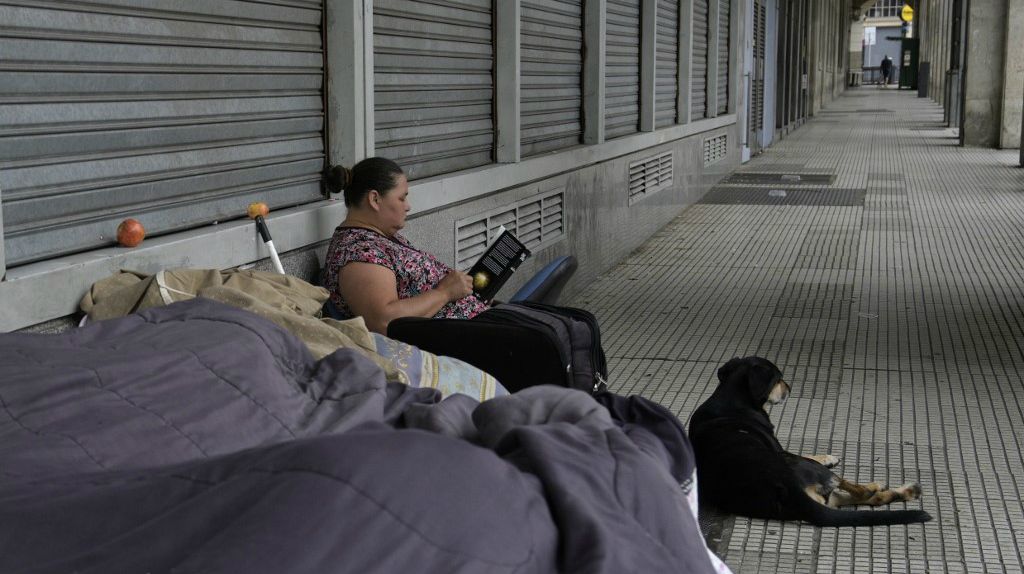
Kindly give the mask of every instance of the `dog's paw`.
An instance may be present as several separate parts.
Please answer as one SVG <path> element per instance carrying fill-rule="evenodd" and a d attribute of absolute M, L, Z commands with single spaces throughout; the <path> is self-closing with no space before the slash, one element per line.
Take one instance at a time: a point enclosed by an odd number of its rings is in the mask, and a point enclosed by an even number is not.
<path fill-rule="evenodd" d="M 908 501 L 917 499 L 921 496 L 922 490 L 918 483 L 908 483 L 896 488 L 894 490 L 899 493 L 904 500 Z"/>

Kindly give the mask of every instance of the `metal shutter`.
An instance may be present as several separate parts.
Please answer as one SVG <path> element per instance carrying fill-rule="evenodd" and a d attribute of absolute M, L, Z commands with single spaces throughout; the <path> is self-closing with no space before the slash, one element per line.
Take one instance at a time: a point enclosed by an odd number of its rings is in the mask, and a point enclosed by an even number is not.
<path fill-rule="evenodd" d="M 708 40 L 708 26 L 709 0 L 693 0 L 692 46 L 691 89 L 691 115 L 694 120 L 706 118 Z"/>
<path fill-rule="evenodd" d="M 753 18 L 753 68 L 751 90 L 751 101 L 749 115 L 750 131 L 753 137 L 750 138 L 750 148 L 760 150 L 761 146 L 761 134 L 764 128 L 765 87 L 766 27 L 766 8 L 763 0 L 755 0 Z"/>
<path fill-rule="evenodd" d="M 0 5 L 0 164 L 6 257 L 9 266 L 111 245 L 119 222 L 128 216 L 141 220 L 150 236 L 242 216 L 249 201 L 264 200 L 274 209 L 320 199 L 320 174 L 324 165 L 322 86 L 321 0 L 292 0 L 286 4 L 229 0 L 86 0 L 45 3 L 27 0 Z"/>
<path fill-rule="evenodd" d="M 488 164 L 492 162 L 494 150 L 494 125 L 492 105 L 494 91 L 493 64 L 492 1 L 487 0 L 374 0 L 374 63 L 375 153 L 399 162 L 411 180 Z"/>
<path fill-rule="evenodd" d="M 719 4 L 720 10 L 718 42 L 717 110 L 717 114 L 721 115 L 727 113 L 728 109 L 729 85 L 730 38 L 731 20 L 731 0 L 720 0 Z"/>
<path fill-rule="evenodd" d="M 679 0 L 660 0 L 658 4 L 657 27 L 657 56 L 656 115 L 656 127 L 663 127 L 677 124 L 678 112 L 677 108 L 679 84 Z"/>
<path fill-rule="evenodd" d="M 523 0 L 521 4 L 521 155 L 525 157 L 578 145 L 582 134 L 582 51 L 583 43 L 582 0 Z"/>
<path fill-rule="evenodd" d="M 639 131 L 640 86 L 640 74 L 641 4 L 640 0 L 607 0 L 606 91 L 606 118 L 605 122 L 606 140 L 634 133 Z"/>

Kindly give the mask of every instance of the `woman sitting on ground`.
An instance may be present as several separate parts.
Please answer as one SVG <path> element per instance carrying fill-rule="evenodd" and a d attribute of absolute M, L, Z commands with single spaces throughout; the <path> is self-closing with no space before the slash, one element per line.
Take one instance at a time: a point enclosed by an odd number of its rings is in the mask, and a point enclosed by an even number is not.
<path fill-rule="evenodd" d="M 338 167 L 331 169 L 329 183 L 343 188 L 347 216 L 335 230 L 326 256 L 324 282 L 333 303 L 343 319 L 361 315 L 370 330 L 385 334 L 389 321 L 399 317 L 471 318 L 485 310 L 488 306 L 472 294 L 472 281 L 468 274 L 452 269 L 431 254 L 416 249 L 399 232 L 404 226 L 410 206 L 408 202 L 409 186 L 405 174 L 395 162 L 382 158 L 369 158 L 358 163 L 350 170 Z"/>

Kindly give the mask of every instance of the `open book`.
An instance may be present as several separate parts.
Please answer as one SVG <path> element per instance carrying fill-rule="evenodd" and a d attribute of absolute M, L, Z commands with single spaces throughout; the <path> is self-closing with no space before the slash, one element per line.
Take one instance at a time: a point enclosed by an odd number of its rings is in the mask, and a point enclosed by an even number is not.
<path fill-rule="evenodd" d="M 470 269 L 468 273 L 473 279 L 473 290 L 479 299 L 490 302 L 508 279 L 516 270 L 518 266 L 530 256 L 531 252 L 513 234 L 502 227 L 497 239 L 489 245 L 480 258 Z"/>

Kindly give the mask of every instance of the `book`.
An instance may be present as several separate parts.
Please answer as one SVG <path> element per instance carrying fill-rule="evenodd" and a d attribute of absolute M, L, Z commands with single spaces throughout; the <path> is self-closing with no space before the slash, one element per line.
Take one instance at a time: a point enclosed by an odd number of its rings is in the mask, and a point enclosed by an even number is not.
<path fill-rule="evenodd" d="M 470 269 L 467 273 L 473 278 L 473 291 L 481 301 L 490 301 L 516 270 L 531 254 L 524 244 L 512 233 L 502 227 L 497 239 L 488 246 L 479 259 Z"/>

